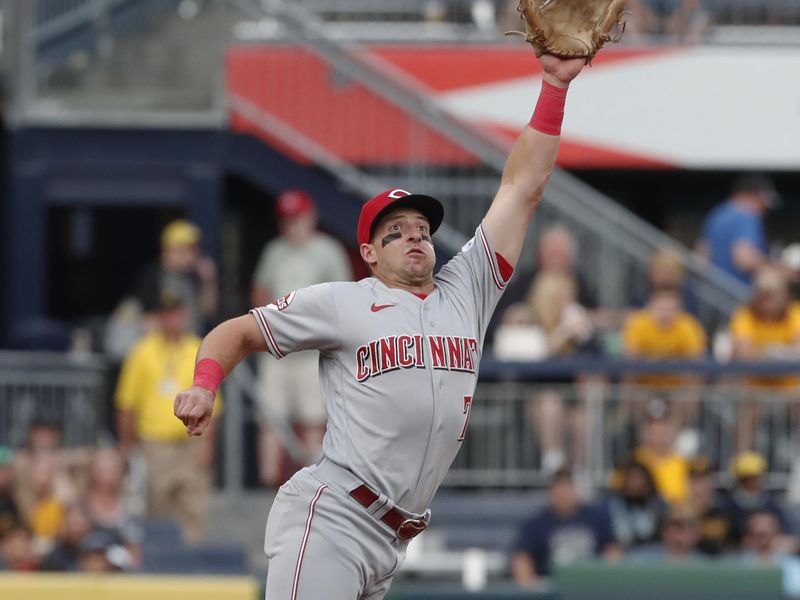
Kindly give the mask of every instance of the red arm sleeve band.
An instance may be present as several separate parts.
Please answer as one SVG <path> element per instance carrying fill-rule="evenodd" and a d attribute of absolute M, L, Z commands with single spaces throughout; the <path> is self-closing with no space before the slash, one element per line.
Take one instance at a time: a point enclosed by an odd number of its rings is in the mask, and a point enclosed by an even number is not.
<path fill-rule="evenodd" d="M 564 116 L 567 93 L 567 88 L 563 88 L 557 87 L 543 80 L 541 91 L 539 97 L 530 125 L 534 129 L 547 135 L 559 136 L 561 133 L 561 129 Z"/>
<path fill-rule="evenodd" d="M 222 366 L 215 360 L 208 358 L 204 358 L 197 363 L 195 369 L 193 385 L 207 389 L 215 394 L 225 376 Z"/>

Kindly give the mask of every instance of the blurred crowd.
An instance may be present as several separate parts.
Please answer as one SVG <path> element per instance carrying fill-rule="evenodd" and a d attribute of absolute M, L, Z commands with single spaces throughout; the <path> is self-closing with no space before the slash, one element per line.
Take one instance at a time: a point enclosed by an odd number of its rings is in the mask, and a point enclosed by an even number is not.
<path fill-rule="evenodd" d="M 779 0 L 759 0 L 748 3 L 740 2 L 710 2 L 706 0 L 628 0 L 626 6 L 629 14 L 626 19 L 624 42 L 637 44 L 653 42 L 684 45 L 699 43 L 707 39 L 714 25 L 754 25 L 797 24 L 800 13 L 792 3 Z M 469 23 L 480 31 L 502 34 L 509 31 L 522 29 L 518 11 L 519 0 L 420 0 L 415 4 L 408 5 L 405 20 L 421 20 L 427 23 Z M 329 5 L 324 11 L 338 19 L 357 18 L 365 19 L 376 18 L 374 13 L 353 14 L 353 9 L 344 4 L 339 15 L 333 5 Z M 403 9 L 393 4 L 393 10 L 378 11 L 378 20 L 385 19 L 388 12 L 394 18 L 402 18 Z M 416 12 L 410 7 L 417 7 Z"/>
<path fill-rule="evenodd" d="M 627 8 L 631 14 L 627 19 L 625 42 L 640 43 L 653 40 L 687 44 L 701 42 L 712 24 L 712 14 L 705 6 L 703 0 L 628 0 Z M 451 0 L 428 0 L 420 3 L 420 18 L 428 23 L 459 22 L 469 22 L 479 30 L 503 33 L 523 28 L 519 16 L 519 0 L 471 0 L 467 2 L 455 2 Z"/>
<path fill-rule="evenodd" d="M 518 275 L 502 300 L 493 348 L 496 358 L 519 361 L 536 361 L 569 357 L 619 357 L 647 361 L 699 361 L 711 358 L 752 362 L 800 359 L 800 307 L 791 288 L 797 280 L 797 264 L 771 258 L 763 224 L 764 214 L 778 205 L 780 198 L 770 180 L 762 175 L 745 175 L 735 182 L 729 199 L 717 206 L 707 217 L 696 245 L 697 256 L 750 288 L 750 298 L 736 309 L 728 323 L 702 323 L 698 317 L 696 289 L 685 273 L 683 257 L 671 248 L 658 249 L 650 257 L 644 296 L 631 296 L 628 307 L 612 310 L 600 307 L 577 265 L 578 245 L 570 231 L 559 224 L 545 230 L 539 238 L 534 271 Z M 542 444 L 542 466 L 549 472 L 566 465 L 580 468 L 585 452 L 586 419 L 584 398 L 580 398 L 597 383 L 597 376 L 584 375 L 571 381 L 539 379 L 540 389 L 530 403 L 530 418 Z M 699 374 L 670 372 L 628 376 L 622 381 L 633 390 L 621 405 L 624 417 L 635 427 L 647 397 L 659 397 L 674 405 L 675 421 L 688 430 L 698 419 L 704 380 Z M 740 390 L 750 390 L 753 401 L 742 402 L 736 423 L 738 450 L 753 450 L 760 416 L 758 396 L 797 398 L 797 376 L 767 375 L 744 378 Z M 578 399 L 571 398 L 568 406 L 561 386 L 548 384 L 574 383 Z M 572 448 L 564 448 L 564 439 L 571 439 Z"/>
<path fill-rule="evenodd" d="M 568 401 L 545 383 L 529 403 L 531 420 L 542 445 L 541 468 L 551 474 L 548 505 L 520 527 L 512 562 L 514 579 L 522 586 L 536 585 L 556 565 L 594 557 L 617 561 L 685 563 L 722 556 L 748 566 L 796 567 L 797 533 L 783 507 L 798 500 L 793 488 L 778 493 L 765 487 L 768 458 L 754 451 L 759 423 L 767 409 L 759 399 L 798 399 L 797 376 L 750 376 L 736 381 L 752 400 L 741 403 L 733 424 L 738 452 L 730 464 L 715 464 L 698 452 L 701 444 L 692 428 L 701 418 L 698 411 L 704 392 L 702 376 L 670 372 L 639 375 L 625 380 L 637 392 L 621 398 L 618 415 L 634 440 L 632 453 L 614 456 L 618 465 L 606 496 L 592 504 L 580 500 L 591 487 L 585 476 L 587 413 L 580 389 L 590 387 L 586 378 L 576 378 L 577 400 Z M 750 288 L 750 299 L 736 310 L 721 332 L 727 343 L 713 351 L 714 329 L 708 330 L 695 314 L 696 298 L 691 282 L 685 277 L 682 258 L 671 249 L 658 250 L 650 257 L 647 295 L 614 314 L 599 308 L 576 268 L 576 239 L 562 226 L 554 226 L 540 235 L 536 270 L 517 280 L 524 290 L 512 291 L 495 336 L 495 354 L 514 360 L 537 360 L 570 356 L 618 356 L 648 360 L 699 360 L 713 355 L 756 362 L 800 359 L 800 306 L 791 290 L 798 277 L 794 261 L 771 258 L 763 224 L 764 215 L 781 201 L 772 181 L 761 175 L 745 175 L 735 182 L 728 199 L 713 209 L 704 222 L 696 246 L 697 255 Z M 792 406 L 779 403 L 774 410 L 783 411 L 779 423 L 791 423 Z M 603 331 L 617 334 L 618 344 L 597 343 Z M 760 440 L 770 448 L 777 439 Z M 792 447 L 788 451 L 796 457 L 800 449 Z"/>
<path fill-rule="evenodd" d="M 184 539 L 193 544 L 207 539 L 209 501 L 214 477 L 217 421 L 226 402 L 220 397 L 208 435 L 191 439 L 171 412 L 175 393 L 191 385 L 195 357 L 203 334 L 219 319 L 217 267 L 202 251 L 202 230 L 183 219 L 169 223 L 162 231 L 159 255 L 110 318 L 104 342 L 108 355 L 120 359 L 120 372 L 113 390 L 115 442 L 95 449 L 63 449 L 58 421 L 42 419 L 32 423 L 23 448 L 0 448 L 0 566 L 13 570 L 126 571 L 140 567 L 143 519 L 170 519 L 179 524 Z M 796 542 L 780 499 L 763 487 L 768 459 L 754 452 L 760 415 L 758 403 L 745 403 L 736 420 L 738 453 L 731 465 L 712 465 L 685 436 L 697 421 L 703 380 L 697 374 L 657 373 L 632 376 L 624 382 L 648 394 L 621 398 L 619 416 L 635 451 L 614 456 L 618 466 L 607 496 L 597 503 L 584 503 L 590 389 L 604 384 L 602 376 L 581 375 L 566 383 L 577 392 L 575 399 L 562 396 L 564 379 L 540 380 L 526 412 L 540 449 L 540 469 L 551 477 L 548 507 L 521 526 L 512 564 L 516 582 L 528 586 L 547 576 L 552 565 L 594 555 L 616 560 L 682 561 L 720 555 L 735 556 L 745 564 L 778 564 L 794 551 Z M 649 360 L 700 360 L 712 354 L 715 333 L 698 319 L 696 290 L 684 271 L 685 257 L 672 248 L 657 249 L 648 260 L 646 293 L 631 297 L 627 309 L 604 309 L 578 267 L 578 241 L 569 229 L 556 223 L 539 234 L 534 270 L 517 273 L 504 298 L 493 331 L 492 351 L 500 360 L 535 361 L 572 356 L 612 356 Z M 800 307 L 791 293 L 799 264 L 771 259 L 762 219 L 781 200 L 771 181 L 762 175 L 745 175 L 734 184 L 729 197 L 708 215 L 696 243 L 696 255 L 749 287 L 751 296 L 722 328 L 729 357 L 757 361 L 800 357 Z M 317 354 L 303 353 L 279 363 L 266 354 L 257 364 L 258 478 L 266 487 L 281 485 L 299 465 L 313 461 L 320 450 L 326 415 L 316 377 Z M 265 244 L 251 278 L 251 303 L 279 302 L 295 289 L 326 281 L 353 279 L 353 266 L 342 244 L 319 230 L 314 200 L 304 191 L 292 190 L 275 199 L 278 235 Z M 741 384 L 743 388 L 796 395 L 799 380 L 795 375 L 747 377 Z M 284 445 L 286 431 L 292 432 L 301 449 L 289 456 Z M 714 477 L 720 470 L 730 473 L 731 485 L 720 487 Z"/>
<path fill-rule="evenodd" d="M 626 7 L 630 14 L 626 17 L 625 42 L 641 43 L 653 39 L 670 41 L 683 44 L 699 43 L 712 24 L 710 12 L 706 9 L 702 0 L 628 0 Z M 520 27 L 517 12 L 519 4 L 518 0 L 509 0 L 504 8 L 500 25 L 512 30 Z"/>
<path fill-rule="evenodd" d="M 720 489 L 716 483 L 712 466 L 705 458 L 698 457 L 690 461 L 667 454 L 657 455 L 669 423 L 664 417 L 653 415 L 645 426 L 644 441 L 632 460 L 621 465 L 607 494 L 596 502 L 583 502 L 579 486 L 568 469 L 560 469 L 554 473 L 549 484 L 547 505 L 520 526 L 512 555 L 512 575 L 519 585 L 531 588 L 550 576 L 554 567 L 598 558 L 614 562 L 626 561 L 641 564 L 701 564 L 705 561 L 723 559 L 742 567 L 795 568 L 798 541 L 779 496 L 764 487 L 765 459 L 757 453 L 747 452 L 737 455 L 730 467 L 731 485 Z"/>
<path fill-rule="evenodd" d="M 128 503 L 124 487 L 125 463 L 117 449 L 110 447 L 91 449 L 66 449 L 62 446 L 60 426 L 54 420 L 38 420 L 30 426 L 24 447 L 14 450 L 0 445 L 0 570 L 37 571 L 121 572 L 137 568 L 140 562 L 141 527 Z"/>

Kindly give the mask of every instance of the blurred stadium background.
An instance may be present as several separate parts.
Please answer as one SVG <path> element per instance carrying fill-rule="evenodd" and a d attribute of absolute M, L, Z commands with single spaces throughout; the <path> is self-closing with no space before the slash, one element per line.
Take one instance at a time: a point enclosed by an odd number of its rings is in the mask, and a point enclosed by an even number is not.
<path fill-rule="evenodd" d="M 2 242 L 0 283 L 0 446 L 24 454 L 31 426 L 44 420 L 62 430 L 64 452 L 115 445 L 114 388 L 123 353 L 115 337 L 126 322 L 119 309 L 145 267 L 158 257 L 161 230 L 176 218 L 187 218 L 202 230 L 202 250 L 217 263 L 220 303 L 209 325 L 249 309 L 251 279 L 262 245 L 277 234 L 274 200 L 287 189 L 306 189 L 316 200 L 321 229 L 346 245 L 357 276 L 365 274 L 357 259 L 355 224 L 361 200 L 390 186 L 433 193 L 446 204 L 446 221 L 435 241 L 442 260 L 454 254 L 471 235 L 492 199 L 509 146 L 528 119 L 539 85 L 530 47 L 502 33 L 522 26 L 511 0 L 6 0 L 0 2 L 2 85 L 0 163 Z M 729 324 L 737 309 L 750 303 L 752 288 L 693 253 L 704 219 L 742 173 L 767 173 L 783 201 L 765 216 L 768 250 L 796 299 L 800 190 L 800 4 L 795 0 L 708 0 L 688 3 L 686 22 L 672 28 L 661 13 L 682 2 L 649 2 L 658 24 L 632 26 L 623 43 L 602 52 L 571 92 L 560 160 L 532 228 L 517 274 L 519 303 L 542 264 L 538 240 L 553 225 L 567 229 L 574 245 L 574 270 L 594 331 L 591 347 L 548 355 L 530 323 L 516 329 L 503 304 L 490 332 L 467 440 L 433 508 L 433 525 L 412 547 L 392 598 L 516 597 L 611 598 L 627 593 L 655 598 L 779 598 L 788 593 L 782 586 L 781 561 L 750 570 L 740 568 L 747 541 L 723 558 L 668 565 L 663 561 L 562 561 L 554 579 L 527 590 L 512 582 L 512 550 L 523 520 L 548 503 L 549 460 L 569 464 L 585 501 L 600 502 L 615 490 L 620 466 L 630 459 L 663 401 L 675 431 L 675 455 L 686 460 L 685 478 L 701 456 L 721 494 L 737 485 L 731 465 L 742 451 L 757 452 L 764 461 L 760 482 L 779 502 L 787 540 L 800 534 L 800 484 L 792 470 L 798 458 L 798 330 L 778 350 L 740 360 Z M 261 549 L 264 522 L 274 490 L 258 483 L 255 368 L 245 363 L 227 383 L 207 541 L 185 544 L 175 522 L 141 518 L 140 565 L 109 584 L 106 595 L 254 598 L 267 570 Z M 653 289 L 653 255 L 666 252 L 680 274 L 685 307 L 702 325 L 706 337 L 701 354 L 646 361 L 626 350 L 625 323 Z M 0 573 L 0 598 L 39 598 L 57 585 L 59 598 L 100 597 L 96 581 L 12 573 Z M 131 468 L 124 489 L 136 514 L 146 475 Z M 275 423 L 292 457 L 302 457 L 299 440 L 287 423 Z M 160 591 L 153 574 L 175 575 L 172 591 Z M 239 576 L 222 582 L 200 576 Z M 794 567 L 783 565 L 786 582 Z"/>

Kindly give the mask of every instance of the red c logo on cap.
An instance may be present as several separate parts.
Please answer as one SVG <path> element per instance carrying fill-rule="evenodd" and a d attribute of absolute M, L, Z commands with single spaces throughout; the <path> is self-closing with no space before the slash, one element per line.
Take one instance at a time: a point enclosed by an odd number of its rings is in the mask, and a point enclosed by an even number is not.
<path fill-rule="evenodd" d="M 388 194 L 388 197 L 392 199 L 398 199 L 405 196 L 410 196 L 411 194 L 410 192 L 400 189 L 396 189 L 394 190 Z"/>

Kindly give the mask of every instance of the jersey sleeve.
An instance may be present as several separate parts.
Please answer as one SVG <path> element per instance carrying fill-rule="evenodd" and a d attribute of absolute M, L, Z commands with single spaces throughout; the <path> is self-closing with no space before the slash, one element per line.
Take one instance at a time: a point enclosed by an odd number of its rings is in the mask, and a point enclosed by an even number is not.
<path fill-rule="evenodd" d="M 272 355 L 279 359 L 293 352 L 312 349 L 323 351 L 334 350 L 339 344 L 338 327 L 338 316 L 335 305 L 331 284 L 320 284 L 298 290 L 278 299 L 265 307 L 254 308 L 250 312 L 254 317 Z"/>
<path fill-rule="evenodd" d="M 469 298 L 473 298 L 478 319 L 479 331 L 483 335 L 491 317 L 513 273 L 513 269 L 501 255 L 497 254 L 482 225 L 477 228 L 473 238 L 462 248 L 460 252 L 439 271 L 437 277 L 440 281 L 453 287 L 459 291 L 465 301 Z"/>

